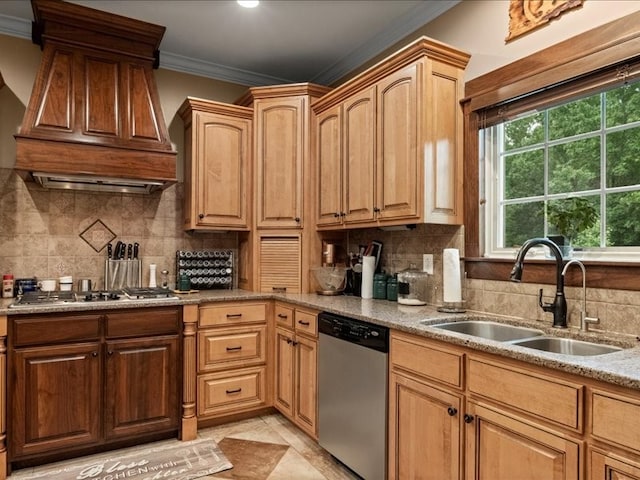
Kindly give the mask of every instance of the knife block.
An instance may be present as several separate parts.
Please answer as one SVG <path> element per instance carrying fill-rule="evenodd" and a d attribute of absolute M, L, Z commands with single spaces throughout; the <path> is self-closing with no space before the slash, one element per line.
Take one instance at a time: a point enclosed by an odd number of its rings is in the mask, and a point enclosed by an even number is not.
<path fill-rule="evenodd" d="M 141 261 L 137 259 L 120 260 L 108 259 L 105 262 L 105 290 L 117 290 L 129 287 L 141 287 Z"/>

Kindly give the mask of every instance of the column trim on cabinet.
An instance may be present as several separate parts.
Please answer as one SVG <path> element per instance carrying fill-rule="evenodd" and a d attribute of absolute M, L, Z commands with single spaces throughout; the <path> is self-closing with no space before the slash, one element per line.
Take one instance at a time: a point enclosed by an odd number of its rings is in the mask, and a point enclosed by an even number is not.
<path fill-rule="evenodd" d="M 196 358 L 196 335 L 199 309 L 198 305 L 185 305 L 183 308 L 183 383 L 182 406 L 182 417 L 180 433 L 180 440 L 184 441 L 197 439 L 196 393 L 196 386 L 197 374 L 196 367 L 197 363 Z"/>

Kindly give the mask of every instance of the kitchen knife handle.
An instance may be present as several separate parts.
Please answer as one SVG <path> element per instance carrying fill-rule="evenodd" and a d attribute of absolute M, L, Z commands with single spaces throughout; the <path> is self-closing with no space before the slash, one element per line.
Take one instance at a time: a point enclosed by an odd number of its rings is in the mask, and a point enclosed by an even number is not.
<path fill-rule="evenodd" d="M 108 243 L 107 246 L 107 253 L 108 259 L 112 259 L 113 255 L 113 247 L 112 243 Z"/>
<path fill-rule="evenodd" d="M 127 249 L 127 259 L 132 259 L 133 257 L 133 246 L 132 244 L 128 244 Z"/>
<path fill-rule="evenodd" d="M 133 257 L 134 259 L 138 259 L 139 251 L 139 243 L 135 242 L 133 245 Z"/>

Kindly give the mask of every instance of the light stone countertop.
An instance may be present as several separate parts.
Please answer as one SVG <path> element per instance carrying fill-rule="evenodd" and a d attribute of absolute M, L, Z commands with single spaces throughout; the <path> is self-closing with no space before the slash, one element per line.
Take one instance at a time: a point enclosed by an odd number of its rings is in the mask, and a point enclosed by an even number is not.
<path fill-rule="evenodd" d="M 339 296 L 322 296 L 314 294 L 263 294 L 237 289 L 233 290 L 211 290 L 190 294 L 179 294 L 177 299 L 111 302 L 73 303 L 63 305 L 8 308 L 14 299 L 1 299 L 0 304 L 0 315 L 13 315 L 56 312 L 67 312 L 196 304 L 211 302 L 276 299 L 293 303 L 301 306 L 354 318 L 406 332 L 493 354 L 630 388 L 640 390 L 640 343 L 635 339 L 625 336 L 605 336 L 601 333 L 581 333 L 574 329 L 560 330 L 551 328 L 551 323 L 515 321 L 508 317 L 469 311 L 462 314 L 439 313 L 434 306 L 407 306 L 384 300 L 364 300 L 359 297 Z M 484 319 L 539 329 L 552 336 L 569 337 L 592 342 L 613 344 L 629 348 L 621 351 L 597 356 L 576 356 L 551 353 L 434 328 L 432 324 L 462 319 Z"/>

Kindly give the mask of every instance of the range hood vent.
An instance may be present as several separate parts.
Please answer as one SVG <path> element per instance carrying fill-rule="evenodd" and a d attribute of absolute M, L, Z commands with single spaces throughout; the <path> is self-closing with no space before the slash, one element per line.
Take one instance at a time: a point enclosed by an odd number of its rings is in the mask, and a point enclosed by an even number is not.
<path fill-rule="evenodd" d="M 165 31 L 164 27 L 57 0 L 32 0 L 34 16 L 32 40 L 43 48 L 42 60 L 20 130 L 16 137 L 16 170 L 26 179 L 35 179 L 44 186 L 112 191 L 148 193 L 176 182 L 176 152 L 171 143 L 163 116 L 153 73 L 159 62 L 158 48 Z"/>

